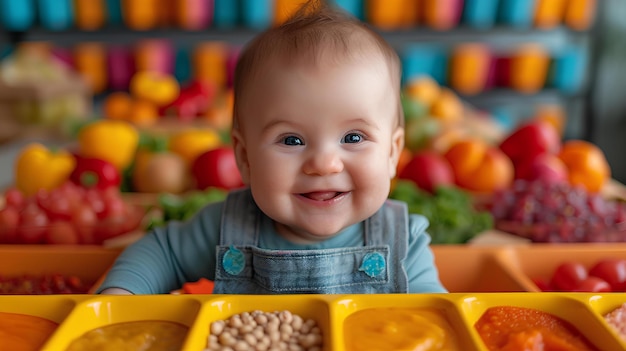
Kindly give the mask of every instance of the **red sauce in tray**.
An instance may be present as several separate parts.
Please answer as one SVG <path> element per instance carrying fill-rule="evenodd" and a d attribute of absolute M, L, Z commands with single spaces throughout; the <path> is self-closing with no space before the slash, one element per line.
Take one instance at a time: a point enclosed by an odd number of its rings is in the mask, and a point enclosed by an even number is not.
<path fill-rule="evenodd" d="M 538 351 L 572 351 L 597 350 L 571 325 L 565 321 L 551 314 L 535 309 L 510 306 L 496 306 L 488 309 L 475 324 L 476 329 L 489 350 L 500 350 L 504 351 L 513 350 Z"/>

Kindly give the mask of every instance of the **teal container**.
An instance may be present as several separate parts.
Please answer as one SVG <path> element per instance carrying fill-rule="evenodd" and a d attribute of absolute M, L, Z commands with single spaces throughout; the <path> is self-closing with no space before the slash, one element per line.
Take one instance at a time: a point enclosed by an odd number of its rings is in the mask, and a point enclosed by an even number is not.
<path fill-rule="evenodd" d="M 586 70 L 588 66 L 588 55 L 584 48 L 576 46 L 570 46 L 556 53 L 553 57 L 551 69 L 548 80 L 549 85 L 563 92 L 570 94 L 580 93 L 583 87 L 586 75 Z"/>
<path fill-rule="evenodd" d="M 260 30 L 268 28 L 271 26 L 274 18 L 274 0 L 241 0 L 241 17 L 243 25 L 251 29 Z"/>
<path fill-rule="evenodd" d="M 110 24 L 118 25 L 123 23 L 123 19 L 121 1 L 123 0 L 106 0 L 106 8 L 107 18 Z"/>
<path fill-rule="evenodd" d="M 64 30 L 72 27 L 74 21 L 73 16 L 73 4 L 71 0 L 38 0 L 38 11 L 40 24 L 46 29 L 54 31 Z"/>
<path fill-rule="evenodd" d="M 182 83 L 185 83 L 190 81 L 192 77 L 192 72 L 191 57 L 189 48 L 180 47 L 176 49 L 175 55 L 174 70 L 174 75 L 177 80 Z"/>
<path fill-rule="evenodd" d="M 238 25 L 239 17 L 238 15 L 240 6 L 240 0 L 214 0 L 214 17 L 213 22 L 215 27 L 221 29 L 227 29 L 235 27 Z"/>
<path fill-rule="evenodd" d="M 502 23 L 514 27 L 527 28 L 532 26 L 535 10 L 535 0 L 500 0 L 499 14 L 499 18 Z"/>
<path fill-rule="evenodd" d="M 402 75 L 403 84 L 414 78 L 424 75 L 429 75 L 441 85 L 445 84 L 447 80 L 448 51 L 442 46 L 434 44 L 419 44 L 417 45 L 408 45 L 400 54 L 403 74 Z"/>
<path fill-rule="evenodd" d="M 364 13 L 364 4 L 363 0 L 333 0 L 333 2 L 336 6 L 349 13 L 353 16 L 361 20 L 365 20 Z"/>
<path fill-rule="evenodd" d="M 35 23 L 35 9 L 33 0 L 0 0 L 0 26 L 9 31 L 24 31 L 30 28 Z"/>
<path fill-rule="evenodd" d="M 463 23 L 469 26 L 482 29 L 488 29 L 494 26 L 497 19 L 499 0 L 465 0 L 465 5 L 463 10 L 462 19 Z"/>

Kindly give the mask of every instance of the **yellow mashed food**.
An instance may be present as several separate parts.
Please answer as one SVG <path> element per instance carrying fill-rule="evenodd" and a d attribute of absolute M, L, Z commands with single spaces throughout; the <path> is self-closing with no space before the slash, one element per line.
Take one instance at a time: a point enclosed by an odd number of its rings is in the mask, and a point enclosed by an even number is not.
<path fill-rule="evenodd" d="M 445 317 L 437 309 L 421 308 L 401 308 L 391 307 L 389 308 L 372 308 L 359 311 L 348 316 L 344 323 L 344 334 L 346 349 L 350 351 L 365 350 L 379 350 L 410 351 L 445 350 L 452 351 L 460 350 L 455 333 Z"/>
<path fill-rule="evenodd" d="M 174 322 L 164 321 L 136 321 L 114 324 L 91 330 L 74 340 L 67 349 L 67 351 L 168 351 L 177 351 L 181 349 L 189 327 Z"/>

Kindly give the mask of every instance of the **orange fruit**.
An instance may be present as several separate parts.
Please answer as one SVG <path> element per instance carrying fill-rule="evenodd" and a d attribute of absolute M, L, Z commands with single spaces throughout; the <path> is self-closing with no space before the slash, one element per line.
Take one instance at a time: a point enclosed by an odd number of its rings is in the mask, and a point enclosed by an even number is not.
<path fill-rule="evenodd" d="M 132 123 L 138 126 L 149 126 L 153 125 L 157 122 L 159 118 L 159 114 L 158 107 L 153 103 L 149 101 L 141 99 L 135 99 L 130 109 L 129 114 L 128 120 Z"/>
<path fill-rule="evenodd" d="M 441 92 L 441 88 L 435 80 L 429 76 L 420 76 L 410 80 L 406 85 L 404 89 L 406 96 L 413 100 L 417 100 L 425 106 L 431 106 L 437 98 Z"/>
<path fill-rule="evenodd" d="M 508 187 L 512 182 L 514 178 L 514 167 L 512 162 L 499 148 L 489 145 L 485 141 L 478 139 L 467 139 L 453 144 L 443 156 L 450 162 L 458 186 L 475 192 L 488 193 Z"/>
<path fill-rule="evenodd" d="M 443 88 L 441 92 L 432 104 L 430 111 L 430 115 L 442 121 L 451 123 L 460 121 L 464 116 L 464 107 L 462 102 L 456 94 L 451 90 L 447 88 Z"/>
<path fill-rule="evenodd" d="M 104 117 L 109 119 L 124 120 L 128 118 L 133 101 L 132 97 L 126 92 L 119 91 L 109 94 L 105 99 L 103 106 L 103 111 Z"/>
<path fill-rule="evenodd" d="M 564 163 L 568 170 L 568 179 L 571 184 L 583 186 L 590 192 L 599 192 L 611 178 L 611 170 L 607 160 L 602 150 L 596 145 L 586 141 L 580 140 L 569 140 L 564 142 L 558 156 Z"/>

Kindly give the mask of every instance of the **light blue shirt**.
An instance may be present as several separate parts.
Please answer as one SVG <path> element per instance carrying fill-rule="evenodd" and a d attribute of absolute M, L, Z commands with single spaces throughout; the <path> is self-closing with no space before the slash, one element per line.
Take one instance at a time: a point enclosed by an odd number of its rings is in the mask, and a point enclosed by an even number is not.
<path fill-rule="evenodd" d="M 127 248 L 118 258 L 98 291 L 114 287 L 125 289 L 135 294 L 155 294 L 166 293 L 179 288 L 186 282 L 192 282 L 204 277 L 211 280 L 215 279 L 217 255 L 216 249 L 220 243 L 220 228 L 224 206 L 224 202 L 218 202 L 207 206 L 187 222 L 171 222 L 163 228 L 158 228 Z M 420 215 L 410 214 L 408 222 L 408 234 L 407 255 L 404 265 L 408 280 L 408 292 L 415 293 L 446 292 L 439 280 L 432 252 L 429 246 L 430 238 L 426 231 L 428 220 Z M 260 222 L 258 247 L 262 249 L 283 250 L 309 250 L 332 249 L 364 246 L 364 222 L 355 224 L 323 242 L 311 244 L 295 244 L 285 239 L 276 232 L 272 221 L 266 217 Z"/>

